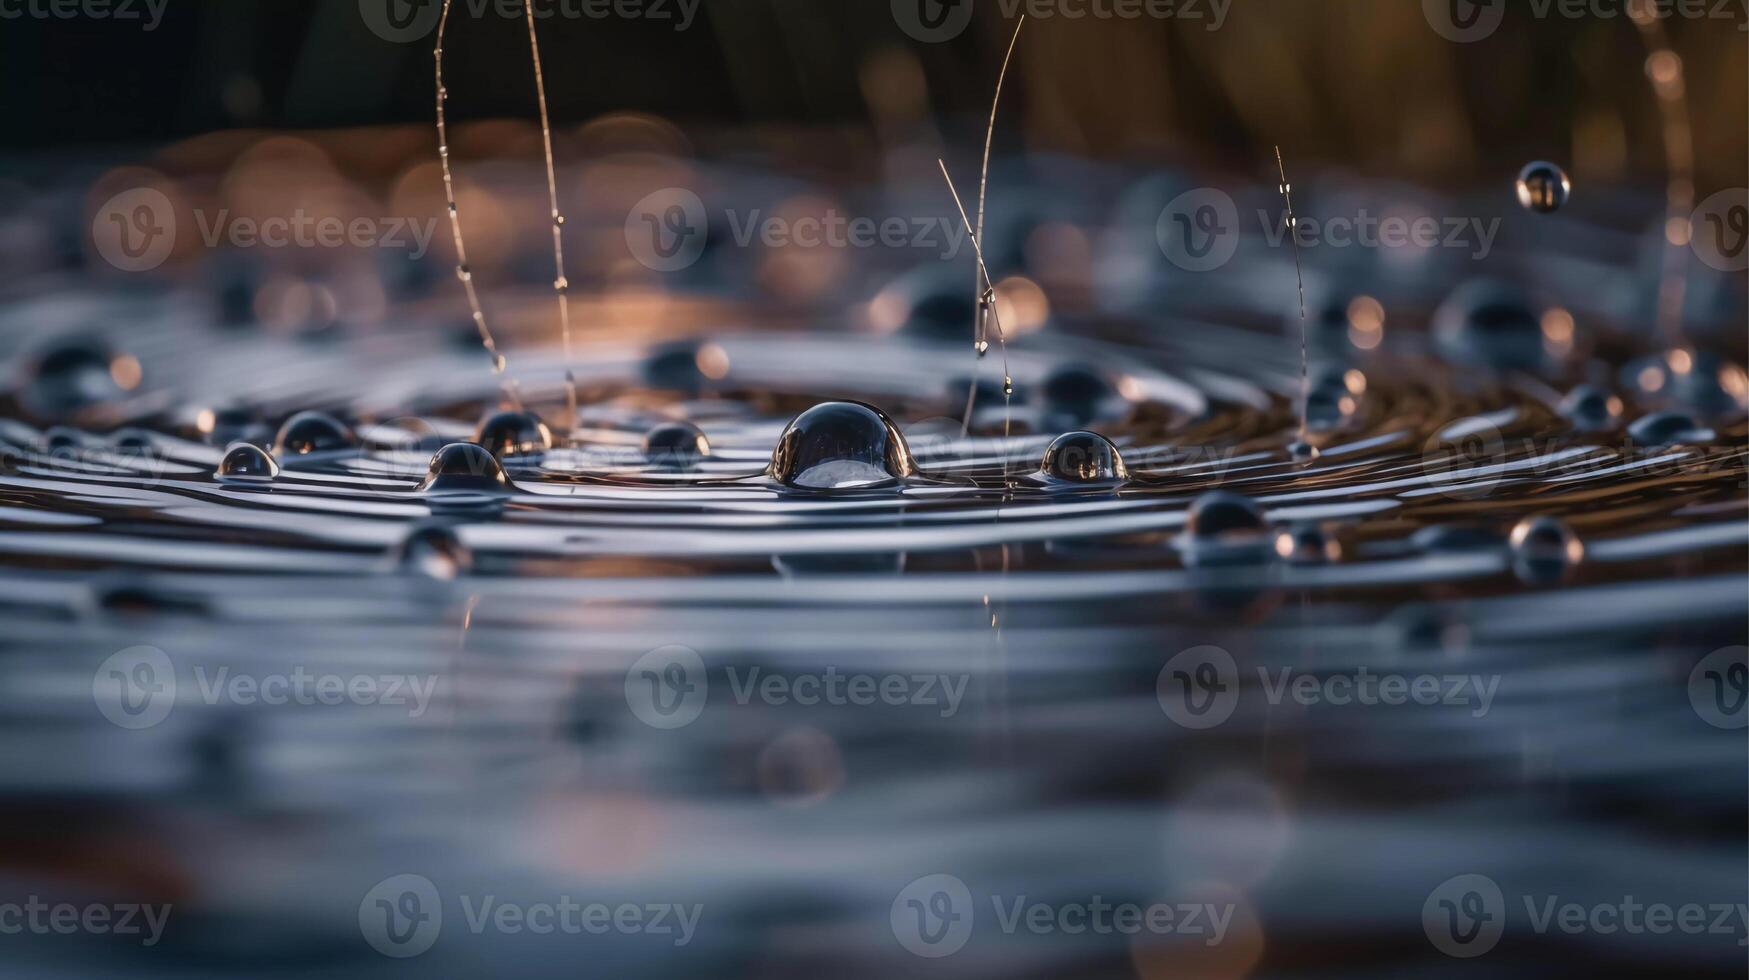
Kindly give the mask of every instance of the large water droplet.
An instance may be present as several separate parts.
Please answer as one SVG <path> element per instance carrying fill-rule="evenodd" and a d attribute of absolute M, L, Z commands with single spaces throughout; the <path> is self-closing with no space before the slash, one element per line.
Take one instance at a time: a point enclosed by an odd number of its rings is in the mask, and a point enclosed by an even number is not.
<path fill-rule="evenodd" d="M 1506 283 L 1490 280 L 1476 280 L 1460 286 L 1436 311 L 1433 322 L 1435 338 L 1443 354 L 1454 361 L 1499 369 L 1534 370 L 1544 365 L 1547 359 L 1540 309 L 1522 289 Z"/>
<path fill-rule="evenodd" d="M 1516 194 L 1522 207 L 1540 213 L 1551 213 L 1562 207 L 1569 197 L 1571 186 L 1568 176 L 1558 165 L 1544 161 L 1533 161 L 1522 169 L 1516 180 Z"/>
<path fill-rule="evenodd" d="M 889 484 L 914 475 L 915 465 L 902 434 L 889 418 L 871 406 L 855 402 L 828 402 L 811 408 L 794 419 L 782 434 L 768 470 L 770 476 L 787 486 L 806 489 L 854 488 Z"/>
<path fill-rule="evenodd" d="M 426 476 L 417 489 L 422 492 L 445 493 L 475 493 L 498 494 L 506 492 L 510 486 L 499 460 L 483 447 L 472 443 L 455 443 L 443 447 L 433 456 Z"/>
<path fill-rule="evenodd" d="M 711 447 L 703 432 L 697 426 L 681 421 L 659 424 L 646 434 L 643 443 L 643 452 L 651 465 L 667 468 L 684 469 L 693 467 L 702 459 L 710 455 Z"/>
<path fill-rule="evenodd" d="M 1706 443 L 1715 439 L 1715 433 L 1686 413 L 1667 411 L 1647 415 L 1633 422 L 1628 429 L 1629 436 L 1637 444 L 1647 447 L 1660 447 L 1683 443 Z"/>
<path fill-rule="evenodd" d="M 275 439 L 274 452 L 280 458 L 355 448 L 359 443 L 358 437 L 350 428 L 330 415 L 314 411 L 296 413 L 282 425 Z"/>
<path fill-rule="evenodd" d="M 502 411 L 494 414 L 482 421 L 476 431 L 475 442 L 499 458 L 533 455 L 546 452 L 553 447 L 553 436 L 547 425 L 534 413 L 523 411 Z"/>
<path fill-rule="evenodd" d="M 215 473 L 218 480 L 256 482 L 273 480 L 279 473 L 279 467 L 273 456 L 264 449 L 248 443 L 235 443 L 228 448 Z"/>
<path fill-rule="evenodd" d="M 1080 484 L 1114 483 L 1129 479 L 1127 467 L 1115 446 L 1105 437 L 1089 431 L 1074 431 L 1060 436 L 1051 443 L 1044 455 L 1039 475 L 1047 481 Z"/>
<path fill-rule="evenodd" d="M 1513 556 L 1515 570 L 1522 580 L 1533 583 L 1550 583 L 1564 579 L 1583 558 L 1584 550 L 1582 542 L 1564 522 L 1551 516 L 1537 516 L 1523 519 L 1512 530 L 1509 541 Z"/>

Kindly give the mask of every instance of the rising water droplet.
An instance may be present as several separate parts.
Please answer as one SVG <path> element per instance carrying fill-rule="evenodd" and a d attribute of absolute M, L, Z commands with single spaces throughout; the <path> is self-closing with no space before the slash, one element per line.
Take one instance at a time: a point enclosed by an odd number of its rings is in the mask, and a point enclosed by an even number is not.
<path fill-rule="evenodd" d="M 331 416 L 321 412 L 305 411 L 292 416 L 281 427 L 274 441 L 274 453 L 281 458 L 350 449 L 359 446 L 358 437 L 348 426 Z"/>
<path fill-rule="evenodd" d="M 1116 483 L 1128 479 L 1128 470 L 1117 448 L 1105 437 L 1089 431 L 1074 431 L 1057 437 L 1047 449 L 1044 455 L 1039 475 L 1047 481 L 1080 484 Z"/>
<path fill-rule="evenodd" d="M 1518 200 L 1522 207 L 1538 213 L 1551 213 L 1562 207 L 1567 201 L 1571 188 L 1569 177 L 1558 165 L 1544 161 L 1533 161 L 1522 169 L 1516 180 L 1516 191 Z"/>
<path fill-rule="evenodd" d="M 432 458 L 426 476 L 417 489 L 422 492 L 445 493 L 503 493 L 509 489 L 509 482 L 497 458 L 482 446 L 472 443 L 453 443 L 442 448 Z"/>
<path fill-rule="evenodd" d="M 811 408 L 792 421 L 781 436 L 768 470 L 770 476 L 788 487 L 808 489 L 856 488 L 891 484 L 914 475 L 916 468 L 903 435 L 889 418 L 871 406 L 855 402 L 828 402 Z"/>
<path fill-rule="evenodd" d="M 553 447 L 553 436 L 548 426 L 535 413 L 523 411 L 504 411 L 493 414 L 481 422 L 476 431 L 474 441 L 499 458 L 534 455 L 546 452 Z"/>
<path fill-rule="evenodd" d="M 710 455 L 711 447 L 705 435 L 697 426 L 681 421 L 660 424 L 652 429 L 644 436 L 643 451 L 651 465 L 664 468 L 685 469 L 693 467 L 702 459 Z"/>
<path fill-rule="evenodd" d="M 270 481 L 279 475 L 279 467 L 273 456 L 264 449 L 249 443 L 235 443 L 228 447 L 215 473 L 215 478 L 225 481 L 246 481 L 251 482 Z"/>

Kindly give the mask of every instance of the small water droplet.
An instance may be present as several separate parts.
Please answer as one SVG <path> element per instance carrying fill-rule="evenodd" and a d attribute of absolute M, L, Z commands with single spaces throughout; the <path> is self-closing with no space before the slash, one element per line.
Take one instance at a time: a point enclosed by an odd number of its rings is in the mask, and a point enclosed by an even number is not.
<path fill-rule="evenodd" d="M 1117 448 L 1105 437 L 1091 431 L 1073 431 L 1057 437 L 1045 451 L 1038 475 L 1046 481 L 1079 484 L 1117 483 L 1128 479 L 1128 470 Z"/>
<path fill-rule="evenodd" d="M 459 280 L 465 283 L 471 281 L 471 268 L 467 265 L 458 265 L 456 269 L 456 274 Z"/>
<path fill-rule="evenodd" d="M 1580 432 L 1595 432 L 1613 429 L 1619 423 L 1623 410 L 1622 400 L 1603 389 L 1589 384 L 1582 384 L 1573 388 L 1560 402 L 1559 411 Z"/>
<path fill-rule="evenodd" d="M 1298 524 L 1278 532 L 1275 538 L 1275 551 L 1278 556 L 1292 564 L 1318 564 L 1337 560 L 1340 556 L 1340 549 L 1337 541 L 1316 524 Z"/>
<path fill-rule="evenodd" d="M 664 468 L 685 469 L 693 467 L 702 459 L 710 455 L 711 447 L 705 435 L 698 427 L 687 422 L 679 421 L 657 425 L 644 436 L 643 451 L 651 465 Z"/>
<path fill-rule="evenodd" d="M 472 555 L 448 523 L 432 521 L 416 524 L 396 547 L 393 556 L 394 564 L 401 572 L 449 582 L 472 567 Z"/>
<path fill-rule="evenodd" d="M 280 428 L 274 442 L 274 454 L 281 458 L 350 449 L 359 446 L 358 437 L 350 428 L 333 417 L 322 412 L 306 411 L 292 416 Z"/>
<path fill-rule="evenodd" d="M 215 478 L 224 481 L 262 482 L 271 480 L 279 475 L 279 467 L 275 459 L 268 451 L 249 443 L 235 443 L 228 447 L 215 473 Z"/>
<path fill-rule="evenodd" d="M 1287 445 L 1287 451 L 1291 460 L 1297 464 L 1304 465 L 1316 461 L 1321 455 L 1321 451 L 1315 446 L 1308 442 L 1296 439 Z"/>
<path fill-rule="evenodd" d="M 768 469 L 769 476 L 789 487 L 807 489 L 845 489 L 894 484 L 915 474 L 915 465 L 903 436 L 894 423 L 876 408 L 856 402 L 829 402 L 815 406 L 795 418 L 781 436 Z"/>
<path fill-rule="evenodd" d="M 453 443 L 442 448 L 432 458 L 425 478 L 416 489 L 421 492 L 444 493 L 477 493 L 500 494 L 508 491 L 510 484 L 497 458 L 482 446 L 472 443 Z"/>
<path fill-rule="evenodd" d="M 1530 583 L 1547 584 L 1565 579 L 1584 556 L 1583 543 L 1563 521 L 1549 516 L 1536 516 L 1523 519 L 1514 527 L 1509 538 L 1509 544 L 1513 554 L 1514 568 L 1521 579 Z"/>
<path fill-rule="evenodd" d="M 502 411 L 485 418 L 477 428 L 474 441 L 499 458 L 534 455 L 546 452 L 553 447 L 554 441 L 549 427 L 534 413 L 523 411 Z"/>
<path fill-rule="evenodd" d="M 1452 361 L 1505 370 L 1536 370 L 1546 364 L 1547 358 L 1541 308 L 1521 289 L 1506 283 L 1490 280 L 1476 280 L 1460 285 L 1434 314 L 1433 330 L 1441 352 Z"/>
<path fill-rule="evenodd" d="M 1535 161 L 1526 165 L 1516 179 L 1516 194 L 1522 207 L 1538 213 L 1551 213 L 1562 207 L 1567 201 L 1571 188 L 1569 177 L 1558 165 L 1544 161 Z"/>

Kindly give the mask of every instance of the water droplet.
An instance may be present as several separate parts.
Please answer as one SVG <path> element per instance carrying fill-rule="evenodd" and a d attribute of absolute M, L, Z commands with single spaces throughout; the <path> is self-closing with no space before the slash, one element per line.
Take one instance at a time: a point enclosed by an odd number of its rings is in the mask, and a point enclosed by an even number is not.
<path fill-rule="evenodd" d="M 1339 543 L 1316 524 L 1298 524 L 1278 532 L 1275 538 L 1275 551 L 1278 556 L 1294 564 L 1318 564 L 1337 560 L 1340 556 Z"/>
<path fill-rule="evenodd" d="M 1504 539 L 1496 528 L 1481 524 L 1443 524 L 1421 528 L 1410 536 L 1410 546 L 1425 553 L 1477 551 L 1499 548 L 1504 544 Z"/>
<path fill-rule="evenodd" d="M 415 525 L 396 547 L 393 557 L 396 567 L 404 573 L 445 581 L 451 580 L 469 570 L 472 564 L 472 555 L 447 522 L 424 522 Z"/>
<path fill-rule="evenodd" d="M 1548 516 L 1534 516 L 1520 521 L 1512 530 L 1509 541 L 1513 555 L 1515 572 L 1526 582 L 1546 584 L 1564 579 L 1583 558 L 1584 550 L 1582 542 L 1562 520 Z"/>
<path fill-rule="evenodd" d="M 1594 385 L 1582 384 L 1573 388 L 1560 402 L 1559 411 L 1578 430 L 1584 432 L 1595 432 L 1613 429 L 1619 423 L 1623 410 L 1621 399 Z"/>
<path fill-rule="evenodd" d="M 553 447 L 553 436 L 547 425 L 533 412 L 503 411 L 494 414 L 482 421 L 476 431 L 474 441 L 499 458 L 533 455 L 546 452 Z"/>
<path fill-rule="evenodd" d="M 903 435 L 889 418 L 871 406 L 854 402 L 826 402 L 807 410 L 792 421 L 781 436 L 767 473 L 788 487 L 808 489 L 856 488 L 892 484 L 915 474 L 915 466 Z"/>
<path fill-rule="evenodd" d="M 1310 372 L 1309 387 L 1305 397 L 1304 414 L 1307 427 L 1316 432 L 1326 432 L 1344 427 L 1359 409 L 1360 399 L 1367 387 L 1366 377 L 1358 370 L 1325 365 L 1313 367 Z"/>
<path fill-rule="evenodd" d="M 1057 437 L 1046 450 L 1039 473 L 1042 478 L 1051 481 L 1080 484 L 1115 483 L 1129 479 L 1127 468 L 1116 447 L 1105 437 L 1089 431 L 1073 431 Z"/>
<path fill-rule="evenodd" d="M 644 361 L 642 373 L 646 384 L 658 390 L 691 394 L 698 392 L 703 386 L 706 379 L 699 365 L 700 346 L 697 342 L 688 340 L 659 345 L 651 350 Z"/>
<path fill-rule="evenodd" d="M 1315 461 L 1321 456 L 1321 452 L 1317 447 L 1306 441 L 1296 439 L 1288 444 L 1287 451 L 1290 458 L 1296 464 L 1304 465 Z"/>
<path fill-rule="evenodd" d="M 144 429 L 130 427 L 116 431 L 110 438 L 110 445 L 120 453 L 131 455 L 153 455 L 156 451 L 156 443 L 152 434 Z"/>
<path fill-rule="evenodd" d="M 1192 503 L 1187 516 L 1186 531 L 1196 538 L 1207 539 L 1261 534 L 1267 527 L 1267 521 L 1255 502 L 1249 498 L 1233 492 L 1216 490 L 1202 494 Z"/>
<path fill-rule="evenodd" d="M 442 448 L 432 458 L 425 478 L 417 488 L 420 492 L 447 493 L 477 493 L 500 494 L 509 490 L 509 482 L 497 458 L 482 446 L 472 443 L 453 443 Z"/>
<path fill-rule="evenodd" d="M 359 446 L 358 437 L 351 429 L 330 415 L 314 411 L 296 413 L 282 425 L 274 441 L 274 454 L 281 458 L 350 449 Z"/>
<path fill-rule="evenodd" d="M 85 448 L 89 442 L 88 437 L 80 430 L 66 426 L 54 426 L 43 433 L 42 440 L 43 447 L 50 453 L 64 453 Z"/>
<path fill-rule="evenodd" d="M 986 340 L 977 340 L 974 344 L 974 349 L 977 355 L 981 357 L 987 354 L 990 348 L 990 343 Z"/>
<path fill-rule="evenodd" d="M 194 429 L 208 445 L 225 446 L 237 441 L 254 441 L 268 439 L 271 433 L 252 410 L 236 406 L 227 406 L 200 410 L 196 413 Z"/>
<path fill-rule="evenodd" d="M 459 280 L 463 282 L 471 282 L 471 268 L 467 265 L 457 265 L 456 273 Z"/>
<path fill-rule="evenodd" d="M 1522 207 L 1540 213 L 1550 213 L 1559 209 L 1566 203 L 1571 189 L 1570 181 L 1566 173 L 1555 164 L 1543 161 L 1535 161 L 1526 165 L 1516 179 L 1516 194 Z"/>
<path fill-rule="evenodd" d="M 1476 280 L 1460 286 L 1436 311 L 1433 322 L 1434 335 L 1441 351 L 1446 357 L 1457 362 L 1505 370 L 1534 370 L 1544 366 L 1547 357 L 1540 309 L 1523 290 L 1506 283 L 1490 280 Z"/>
<path fill-rule="evenodd" d="M 1715 439 L 1715 433 L 1686 413 L 1671 411 L 1665 411 L 1647 415 L 1633 422 L 1627 430 L 1634 443 L 1648 447 L 1660 447 L 1683 443 L 1707 443 Z"/>
<path fill-rule="evenodd" d="M 64 418 L 92 405 L 117 399 L 123 392 L 110 371 L 115 356 L 106 345 L 94 338 L 75 338 L 61 341 L 37 354 L 27 376 L 29 380 L 21 394 L 26 408 L 41 419 Z"/>
<path fill-rule="evenodd" d="M 1070 364 L 1055 368 L 1038 387 L 1046 414 L 1047 428 L 1085 426 L 1106 415 L 1108 406 L 1116 397 L 1115 388 L 1099 369 L 1083 364 Z"/>
<path fill-rule="evenodd" d="M 215 473 L 215 478 L 224 481 L 270 481 L 279 475 L 279 467 L 273 456 L 267 451 L 250 443 L 235 443 L 228 447 Z"/>
<path fill-rule="evenodd" d="M 693 467 L 702 459 L 710 455 L 711 447 L 703 432 L 696 426 L 690 423 L 677 421 L 656 426 L 647 433 L 643 442 L 643 452 L 651 465 L 667 468 L 686 469 Z"/>

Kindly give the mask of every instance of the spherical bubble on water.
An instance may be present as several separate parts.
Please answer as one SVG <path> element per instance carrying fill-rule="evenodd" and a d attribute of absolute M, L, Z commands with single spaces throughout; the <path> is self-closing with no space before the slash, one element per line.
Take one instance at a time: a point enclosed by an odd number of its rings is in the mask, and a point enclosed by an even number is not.
<path fill-rule="evenodd" d="M 118 398 L 125 391 L 114 375 L 114 367 L 118 360 L 107 346 L 95 338 L 74 338 L 61 341 L 37 353 L 30 364 L 21 396 L 26 408 L 40 418 L 63 418 L 90 406 Z"/>
<path fill-rule="evenodd" d="M 1278 532 L 1275 538 L 1275 552 L 1281 558 L 1295 564 L 1317 564 L 1337 560 L 1340 556 L 1340 544 L 1316 524 L 1298 524 Z"/>
<path fill-rule="evenodd" d="M 472 555 L 447 523 L 425 522 L 415 525 L 396 547 L 393 556 L 396 568 L 405 573 L 446 581 L 466 572 L 472 567 Z"/>
<path fill-rule="evenodd" d="M 509 482 L 498 459 L 482 446 L 472 443 L 453 443 L 442 448 L 432 458 L 425 478 L 417 488 L 420 492 L 504 493 L 509 489 Z"/>
<path fill-rule="evenodd" d="M 1570 181 L 1566 173 L 1557 165 L 1544 161 L 1535 161 L 1526 165 L 1519 174 L 1516 181 L 1516 194 L 1522 207 L 1540 213 L 1550 213 L 1559 209 L 1566 203 L 1571 189 Z"/>
<path fill-rule="evenodd" d="M 767 473 L 788 487 L 807 489 L 853 488 L 894 483 L 915 474 L 915 465 L 901 432 L 887 416 L 871 406 L 855 402 L 826 402 L 801 413 L 784 431 L 775 450 Z"/>
<path fill-rule="evenodd" d="M 1584 553 L 1583 543 L 1563 521 L 1549 516 L 1536 516 L 1523 519 L 1513 529 L 1509 538 L 1515 570 L 1522 580 L 1535 583 L 1548 583 L 1561 580 L 1582 560 Z"/>
<path fill-rule="evenodd" d="M 710 455 L 711 447 L 704 433 L 696 426 L 683 421 L 660 424 L 648 431 L 643 439 L 643 451 L 648 461 L 653 465 L 666 468 L 683 469 L 693 467 L 702 459 Z"/>
<path fill-rule="evenodd" d="M 1547 357 L 1542 326 L 1542 309 L 1523 290 L 1510 284 L 1492 280 L 1475 280 L 1461 285 L 1434 313 L 1433 328 L 1436 341 L 1443 355 L 1456 362 L 1505 370 L 1534 370 L 1544 366 Z"/>
<path fill-rule="evenodd" d="M 1577 430 L 1584 432 L 1595 432 L 1613 429 L 1619 423 L 1623 410 L 1622 400 L 1603 389 L 1589 384 L 1582 384 L 1573 388 L 1560 402 L 1559 411 Z"/>
<path fill-rule="evenodd" d="M 1109 440 L 1099 434 L 1087 431 L 1073 431 L 1057 437 L 1045 451 L 1039 475 L 1050 481 L 1078 484 L 1114 483 L 1129 479 L 1127 468 L 1118 450 Z"/>
<path fill-rule="evenodd" d="M 1712 441 L 1716 434 L 1689 414 L 1673 411 L 1664 411 L 1647 415 L 1633 422 L 1628 429 L 1629 436 L 1637 444 L 1647 447 L 1660 447 L 1683 443 L 1704 443 Z"/>
<path fill-rule="evenodd" d="M 235 443 L 228 447 L 215 473 L 215 478 L 228 481 L 267 481 L 279 476 L 279 467 L 275 459 L 268 451 L 249 443 Z"/>
<path fill-rule="evenodd" d="M 1187 515 L 1186 530 L 1193 538 L 1209 540 L 1260 535 L 1267 529 L 1267 519 L 1255 502 L 1246 496 L 1228 491 L 1217 490 L 1204 493 L 1193 502 Z"/>
<path fill-rule="evenodd" d="M 278 457 L 297 456 L 354 448 L 359 445 L 358 437 L 348 426 L 331 416 L 318 411 L 306 411 L 295 414 L 280 427 L 274 442 L 274 452 Z"/>
<path fill-rule="evenodd" d="M 1102 416 L 1106 407 L 1116 396 L 1116 389 L 1104 374 L 1094 367 L 1082 364 L 1067 364 L 1054 369 L 1039 386 L 1038 390 L 1043 403 L 1047 419 L 1060 425 L 1079 426 L 1089 424 Z"/>
<path fill-rule="evenodd" d="M 474 441 L 496 456 L 502 458 L 544 453 L 553 447 L 553 436 L 548 426 L 535 413 L 523 411 L 503 411 L 491 415 L 482 421 L 476 430 Z"/>

